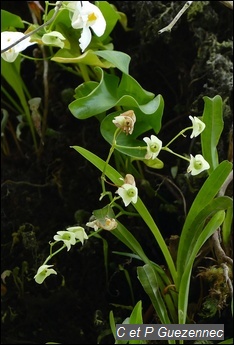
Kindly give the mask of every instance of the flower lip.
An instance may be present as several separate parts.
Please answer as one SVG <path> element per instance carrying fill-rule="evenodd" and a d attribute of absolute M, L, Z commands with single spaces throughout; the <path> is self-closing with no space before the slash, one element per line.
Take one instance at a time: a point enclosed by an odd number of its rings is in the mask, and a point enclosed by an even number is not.
<path fill-rule="evenodd" d="M 130 174 L 128 174 L 125 176 L 124 183 L 121 187 L 120 186 L 116 192 L 122 199 L 126 208 L 131 202 L 135 203 L 137 202 L 138 194 L 138 190 L 136 186 L 135 187 L 135 182 L 134 177 Z"/>
<path fill-rule="evenodd" d="M 57 272 L 53 269 L 49 267 L 53 267 L 53 265 L 43 265 L 41 266 L 40 266 L 35 276 L 34 277 L 35 281 L 39 284 L 42 284 L 46 277 L 47 277 L 52 274 L 57 274 Z"/>
<path fill-rule="evenodd" d="M 194 176 L 197 175 L 205 170 L 208 170 L 210 167 L 209 163 L 207 162 L 201 154 L 197 154 L 194 158 L 193 155 L 190 155 L 190 164 L 188 168 L 187 167 L 187 172 Z"/>
<path fill-rule="evenodd" d="M 162 147 L 162 141 L 155 136 L 156 135 L 151 135 L 151 137 L 145 137 L 142 139 L 146 142 L 147 146 L 147 152 L 145 156 L 145 159 L 155 159 L 158 155 Z"/>

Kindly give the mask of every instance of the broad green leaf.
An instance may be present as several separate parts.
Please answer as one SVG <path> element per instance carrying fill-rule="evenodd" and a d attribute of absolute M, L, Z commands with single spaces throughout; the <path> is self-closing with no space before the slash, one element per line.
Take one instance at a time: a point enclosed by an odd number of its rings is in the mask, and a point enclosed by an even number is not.
<path fill-rule="evenodd" d="M 222 98 L 218 95 L 213 98 L 206 97 L 208 96 L 203 97 L 205 104 L 202 120 L 206 126 L 205 130 L 201 133 L 202 155 L 208 161 L 210 165 L 210 169 L 208 170 L 209 174 L 218 166 L 219 162 L 218 157 L 217 146 L 224 126 L 223 119 L 223 111 Z"/>
<path fill-rule="evenodd" d="M 233 204 L 231 207 L 227 209 L 226 214 L 226 215 L 222 228 L 222 236 L 223 242 L 225 246 L 228 246 L 230 239 L 232 229 L 233 219 Z"/>
<path fill-rule="evenodd" d="M 114 94 L 114 90 L 118 87 L 119 79 L 117 76 L 104 73 L 101 69 L 98 70 L 101 71 L 101 78 L 100 82 L 96 88 L 92 92 L 86 96 L 78 99 L 69 104 L 69 109 L 73 115 L 79 119 L 85 119 L 95 115 L 97 115 L 111 108 L 115 105 L 116 101 L 116 97 Z M 83 84 L 85 88 L 85 83 Z"/>
<path fill-rule="evenodd" d="M 178 279 L 179 281 L 189 261 L 196 246 L 197 240 L 202 232 L 203 232 L 203 228 L 206 221 L 211 218 L 214 214 L 221 210 L 226 210 L 232 206 L 232 199 L 228 197 L 224 196 L 225 197 L 218 197 L 214 199 L 200 211 L 200 213 L 195 217 L 191 224 L 190 229 L 184 236 L 181 236 L 178 251 L 177 267 L 178 275 Z"/>
<path fill-rule="evenodd" d="M 124 73 L 128 74 L 129 72 L 129 64 L 131 59 L 130 56 L 122 52 L 118 51 L 102 50 L 104 51 L 96 51 L 93 53 L 100 57 L 109 62 L 113 65 L 112 66 L 117 68 Z"/>
<path fill-rule="evenodd" d="M 130 316 L 129 320 L 129 324 L 133 324 L 131 325 L 138 324 L 143 324 L 142 311 L 142 300 L 138 301 L 133 310 Z M 144 344 L 147 343 L 143 340 L 140 340 L 134 339 L 133 340 L 129 340 L 129 344 Z"/>
<path fill-rule="evenodd" d="M 117 21 L 121 19 L 120 14 L 118 13 L 113 5 L 108 3 L 107 1 L 97 1 L 94 3 L 98 6 L 102 13 L 106 21 L 106 28 L 104 34 L 100 37 L 101 41 L 104 41 L 110 34 L 114 28 L 117 22 Z"/>
<path fill-rule="evenodd" d="M 10 30 L 12 28 L 24 28 L 24 24 L 21 18 L 18 16 L 5 10 L 1 10 L 1 32 Z"/>
<path fill-rule="evenodd" d="M 151 265 L 147 264 L 142 267 L 137 267 L 138 278 L 140 281 L 145 291 L 148 295 L 149 296 L 154 307 L 161 322 L 165 324 L 171 324 L 172 322 L 169 317 L 168 313 L 167 308 L 161 294 L 165 287 L 164 285 L 160 287 L 160 280 L 157 273 L 153 268 Z"/>
<path fill-rule="evenodd" d="M 112 333 L 115 339 L 116 339 L 116 326 L 114 316 L 112 309 L 109 314 L 109 321 Z"/>
<path fill-rule="evenodd" d="M 209 221 L 199 236 L 196 241 L 189 259 L 184 269 L 180 283 L 178 287 L 179 295 L 178 305 L 178 309 L 179 323 L 184 324 L 186 323 L 187 313 L 188 300 L 189 294 L 190 280 L 193 264 L 197 254 L 200 250 L 203 245 L 212 234 L 220 227 L 224 220 L 225 216 L 225 212 L 222 210 L 216 213 Z"/>
<path fill-rule="evenodd" d="M 107 61 L 102 61 L 93 50 L 88 50 L 81 55 L 80 56 L 80 52 L 78 56 L 77 51 L 70 49 L 70 50 L 63 48 L 65 49 L 61 49 L 50 59 L 53 61 L 64 63 L 82 63 L 86 65 L 95 66 L 97 66 L 105 68 L 115 67 L 111 62 Z"/>
<path fill-rule="evenodd" d="M 154 95 L 140 87 L 140 85 L 131 77 L 129 75 L 123 74 L 121 82 L 117 76 L 105 73 L 100 67 L 96 67 L 97 72 L 101 73 L 100 84 L 88 94 L 84 97 L 79 98 L 69 104 L 69 108 L 72 114 L 79 119 L 83 119 L 100 114 L 116 106 L 122 106 L 129 110 L 135 108 L 140 110 L 144 114 L 153 116 L 148 119 L 150 126 L 159 130 L 161 125 L 161 114 L 156 114 L 159 108 L 163 109 L 163 101 L 161 96 L 154 97 Z M 83 86 L 85 89 L 85 82 Z"/>
<path fill-rule="evenodd" d="M 187 247 L 186 240 L 191 236 L 192 228 L 192 224 L 194 220 L 198 215 L 215 197 L 218 193 L 222 185 L 226 179 L 230 172 L 232 168 L 232 164 L 227 161 L 222 161 L 218 166 L 211 174 L 206 180 L 197 195 L 191 207 L 187 216 L 181 233 L 177 259 L 177 266 L 180 271 L 183 266 L 183 262 L 184 258 L 183 257 L 184 253 L 183 246 L 186 245 Z"/>
<path fill-rule="evenodd" d="M 21 103 L 24 108 L 25 102 L 25 97 L 23 89 L 22 80 L 20 76 L 20 64 L 21 58 L 18 56 L 16 60 L 12 63 L 10 63 L 2 59 L 1 60 L 1 73 L 4 78 L 14 91 L 18 97 L 21 102 Z"/>
<path fill-rule="evenodd" d="M 140 84 L 131 76 L 127 74 L 123 74 L 120 83 L 117 93 L 118 98 L 125 96 L 126 94 L 130 95 L 140 103 L 138 104 L 146 104 L 151 100 L 154 98 L 154 94 L 142 88 Z"/>
<path fill-rule="evenodd" d="M 142 311 L 142 301 L 140 301 L 142 300 L 138 301 L 134 307 L 134 309 L 133 309 L 129 319 L 129 324 L 143 324 Z"/>

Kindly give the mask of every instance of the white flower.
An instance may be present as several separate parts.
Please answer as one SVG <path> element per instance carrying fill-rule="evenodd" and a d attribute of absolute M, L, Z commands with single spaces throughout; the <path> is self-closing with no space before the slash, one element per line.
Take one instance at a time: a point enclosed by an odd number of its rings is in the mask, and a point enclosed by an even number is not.
<path fill-rule="evenodd" d="M 29 46 L 37 43 L 35 42 L 30 42 L 30 37 L 28 37 L 21 42 L 9 49 L 5 52 L 1 54 L 1 56 L 5 61 L 10 62 L 14 62 L 18 56 L 19 53 L 24 50 Z M 25 36 L 25 34 L 21 32 L 5 31 L 1 33 L 1 50 L 2 50 L 6 48 L 20 39 Z"/>
<path fill-rule="evenodd" d="M 39 284 L 42 284 L 46 277 L 47 277 L 52 274 L 57 274 L 57 273 L 54 269 L 48 268 L 54 266 L 52 265 L 43 265 L 41 266 L 40 266 L 38 270 L 36 275 L 34 277 L 35 281 Z"/>
<path fill-rule="evenodd" d="M 190 120 L 192 121 L 193 129 L 192 133 L 190 137 L 191 138 L 196 137 L 204 130 L 206 126 L 205 123 L 202 122 L 199 118 L 195 117 L 189 116 Z"/>
<path fill-rule="evenodd" d="M 52 32 L 44 34 L 42 37 L 42 42 L 47 45 L 57 46 L 61 48 L 65 47 L 64 46 L 64 42 L 61 41 L 65 40 L 65 38 L 61 33 L 56 31 L 52 31 Z"/>
<path fill-rule="evenodd" d="M 122 131 L 128 135 L 128 134 L 132 134 L 134 127 L 135 121 L 136 123 L 136 118 L 135 114 L 133 110 L 129 110 L 115 117 L 112 121 L 116 126 L 116 127 L 121 128 Z"/>
<path fill-rule="evenodd" d="M 104 34 L 106 27 L 106 22 L 102 13 L 98 7 L 88 1 L 77 1 L 71 3 L 75 3 L 75 7 L 71 22 L 73 29 L 83 29 L 79 41 L 82 52 L 86 49 L 90 42 L 92 37 L 90 27 L 98 37 L 102 36 Z M 74 5 L 71 4 L 70 8 L 72 9 Z M 69 9 L 69 3 L 68 6 Z"/>
<path fill-rule="evenodd" d="M 67 251 L 69 251 L 72 245 L 76 244 L 76 236 L 75 232 L 65 231 L 57 231 L 57 235 L 54 236 L 54 240 L 57 241 L 63 241 L 64 243 L 67 247 Z"/>
<path fill-rule="evenodd" d="M 124 180 L 125 183 L 120 187 L 119 186 L 118 190 L 115 192 L 120 195 L 126 207 L 127 206 L 132 202 L 135 203 L 137 202 L 138 194 L 138 190 L 136 186 L 135 187 L 135 182 L 134 178 L 131 174 L 127 174 Z"/>
<path fill-rule="evenodd" d="M 187 167 L 187 172 L 190 173 L 191 171 L 191 175 L 197 175 L 203 171 L 209 169 L 210 167 L 209 163 L 205 160 L 201 154 L 197 154 L 194 158 L 191 154 L 190 157 L 190 164 L 188 168 Z"/>
<path fill-rule="evenodd" d="M 72 232 L 75 234 L 75 238 L 79 240 L 80 240 L 83 246 L 84 240 L 84 239 L 88 239 L 88 236 L 85 231 L 83 227 L 79 226 L 73 226 L 75 227 L 70 227 L 66 229 L 67 231 Z"/>
<path fill-rule="evenodd" d="M 147 137 L 144 137 L 143 139 L 147 144 L 147 152 L 145 156 L 145 159 L 155 159 L 158 155 L 162 147 L 162 141 L 155 136 L 156 135 L 151 135 L 151 138 Z"/>
<path fill-rule="evenodd" d="M 106 230 L 110 231 L 116 228 L 118 224 L 116 220 L 113 218 L 105 217 L 105 219 L 96 219 L 93 221 L 86 223 L 86 225 L 92 228 L 96 231 L 100 228 Z"/>

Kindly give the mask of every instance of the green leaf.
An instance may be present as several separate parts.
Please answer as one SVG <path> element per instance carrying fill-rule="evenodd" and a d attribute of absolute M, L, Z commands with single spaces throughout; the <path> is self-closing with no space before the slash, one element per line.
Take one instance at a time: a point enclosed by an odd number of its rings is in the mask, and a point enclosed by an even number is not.
<path fill-rule="evenodd" d="M 214 214 L 221 210 L 225 210 L 229 209 L 232 205 L 232 199 L 228 197 L 224 196 L 225 197 L 219 197 L 213 200 L 201 210 L 197 216 L 193 220 L 190 226 L 190 230 L 185 235 L 181 236 L 178 251 L 177 268 L 178 276 L 179 281 L 183 273 L 186 268 L 188 262 L 189 262 L 195 247 L 196 247 L 197 240 L 202 232 L 203 232 L 203 228 L 206 220 L 211 218 Z"/>
<path fill-rule="evenodd" d="M 119 14 L 113 5 L 108 3 L 107 1 L 97 1 L 94 3 L 98 6 L 102 13 L 106 21 L 106 28 L 104 34 L 100 37 L 101 41 L 104 41 L 110 34 L 113 30 L 118 20 L 122 19 L 121 18 Z"/>
<path fill-rule="evenodd" d="M 218 165 L 218 166 L 211 174 L 204 183 L 196 197 L 190 209 L 185 221 L 181 234 L 178 251 L 177 262 L 177 268 L 179 276 L 180 277 L 182 273 L 184 265 L 184 245 L 187 249 L 189 239 L 192 235 L 193 231 L 192 225 L 195 219 L 199 214 L 215 197 L 218 193 L 222 185 L 226 179 L 230 172 L 232 168 L 232 164 L 228 161 L 224 161 Z M 200 224 L 198 217 L 196 221 Z"/>
<path fill-rule="evenodd" d="M 5 10 L 1 10 L 1 32 L 10 30 L 12 28 L 24 28 L 24 24 L 21 18 L 20 17 Z"/>
<path fill-rule="evenodd" d="M 117 76 L 111 75 L 104 73 L 101 69 L 97 68 L 98 71 L 101 72 L 101 79 L 98 85 L 91 93 L 84 97 L 79 98 L 71 103 L 70 102 L 69 109 L 73 115 L 79 119 L 85 119 L 95 115 L 97 115 L 111 108 L 115 105 L 116 101 L 116 97 L 113 90 L 114 90 L 118 87 L 119 79 Z M 86 88 L 86 83 L 83 83 L 80 87 Z"/>
<path fill-rule="evenodd" d="M 109 61 L 112 65 L 112 66 L 117 68 L 124 73 L 128 74 L 129 72 L 129 64 L 131 59 L 130 56 L 122 52 L 118 51 L 112 51 L 108 50 L 104 51 L 96 51 L 93 53 L 107 61 Z"/>
<path fill-rule="evenodd" d="M 105 68 L 115 67 L 111 62 L 107 61 L 102 61 L 93 50 L 88 50 L 81 55 L 79 54 L 75 48 L 69 50 L 64 48 L 65 49 L 61 49 L 50 59 L 53 61 L 63 63 L 82 63 L 86 65 L 95 66 L 97 66 Z M 78 48 L 78 44 L 77 42 L 77 46 Z"/>
<path fill-rule="evenodd" d="M 149 259 L 148 258 L 145 254 L 140 244 L 133 235 L 133 234 L 126 229 L 123 224 L 121 224 L 118 220 L 118 226 L 116 229 L 112 230 L 112 234 L 117 238 L 130 249 L 133 253 L 138 255 L 144 263 L 149 263 Z"/>
<path fill-rule="evenodd" d="M 115 340 L 117 341 L 116 338 L 116 325 L 114 315 L 112 309 L 109 314 L 109 322 L 111 329 L 113 335 Z"/>
<path fill-rule="evenodd" d="M 231 207 L 227 209 L 226 214 L 226 215 L 222 228 L 222 236 L 223 242 L 225 246 L 228 246 L 230 239 L 232 229 L 233 219 L 233 203 Z"/>
<path fill-rule="evenodd" d="M 159 318 L 162 323 L 167 324 L 171 324 L 172 322 L 169 317 L 168 314 L 167 309 L 161 294 L 165 286 L 161 286 L 160 282 L 161 278 L 160 280 L 157 273 L 153 268 L 152 265 L 147 264 L 142 267 L 137 267 L 138 278 L 140 281 L 146 293 L 147 293 L 151 300 Z M 162 291 L 159 290 L 161 289 Z"/>
<path fill-rule="evenodd" d="M 84 97 L 81 97 L 69 104 L 69 109 L 74 116 L 80 119 L 85 119 L 102 113 L 116 106 L 121 106 L 127 109 L 139 109 L 143 116 L 146 115 L 151 115 L 150 117 L 145 119 L 148 127 L 150 126 L 154 128 L 158 131 L 161 126 L 161 121 L 163 106 L 164 106 L 162 96 L 160 95 L 156 97 L 151 93 L 145 90 L 131 77 L 129 75 L 123 74 L 121 82 L 118 77 L 114 75 L 110 75 L 104 72 L 101 68 L 97 67 L 96 69 L 101 75 L 100 82 L 97 87 Z M 82 83 L 82 88 L 86 89 L 86 83 Z M 77 97 L 77 92 L 75 96 Z"/>
<path fill-rule="evenodd" d="M 206 161 L 208 161 L 210 165 L 210 169 L 208 170 L 209 174 L 218 166 L 219 162 L 218 157 L 217 146 L 224 126 L 223 119 L 223 111 L 222 98 L 218 95 L 213 98 L 203 97 L 205 104 L 202 120 L 205 123 L 206 127 L 204 131 L 201 134 L 202 154 Z"/>
<path fill-rule="evenodd" d="M 212 234 L 220 227 L 224 220 L 225 216 L 225 212 L 223 210 L 216 212 L 214 216 L 210 219 L 208 223 L 200 234 L 196 241 L 190 254 L 189 260 L 186 265 L 182 273 L 182 277 L 180 283 L 178 287 L 179 294 L 178 307 L 179 323 L 182 324 L 186 323 L 187 313 L 188 300 L 191 274 L 194 261 L 198 253 L 203 245 Z"/>
<path fill-rule="evenodd" d="M 142 311 L 142 301 L 140 301 L 142 300 L 138 301 L 134 307 L 134 309 L 133 309 L 129 319 L 129 324 L 143 324 Z"/>

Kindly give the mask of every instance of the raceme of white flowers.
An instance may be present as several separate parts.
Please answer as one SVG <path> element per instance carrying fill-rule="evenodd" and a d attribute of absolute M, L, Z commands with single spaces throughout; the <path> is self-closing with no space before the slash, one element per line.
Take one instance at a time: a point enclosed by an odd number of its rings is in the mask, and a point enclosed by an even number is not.
<path fill-rule="evenodd" d="M 75 245 L 77 239 L 81 241 L 83 245 L 84 239 L 88 239 L 88 237 L 86 233 L 85 232 L 84 228 L 77 226 L 75 227 L 70 227 L 68 228 L 64 231 L 57 231 L 57 235 L 54 236 L 54 240 L 57 241 L 63 241 L 66 246 L 68 252 L 71 248 L 71 245 Z"/>
<path fill-rule="evenodd" d="M 53 269 L 49 267 L 51 267 L 54 265 L 44 265 L 40 266 L 34 278 L 37 284 L 42 284 L 45 279 L 52 274 L 57 274 L 57 272 Z"/>
<path fill-rule="evenodd" d="M 67 4 L 68 9 L 72 11 L 73 13 L 71 20 L 72 27 L 75 29 L 82 29 L 81 36 L 79 40 L 81 50 L 84 51 L 91 42 L 92 36 L 90 28 L 92 29 L 95 34 L 99 37 L 103 35 L 105 31 L 106 27 L 106 22 L 104 17 L 102 13 L 98 7 L 88 1 L 68 1 Z"/>
<path fill-rule="evenodd" d="M 210 167 L 209 163 L 207 162 L 201 154 L 197 154 L 194 158 L 190 153 L 190 164 L 188 168 L 187 167 L 187 172 L 190 173 L 191 171 L 191 175 L 197 175 L 203 171 L 209 169 Z"/>
<path fill-rule="evenodd" d="M 131 202 L 135 203 L 137 202 L 138 194 L 138 190 L 135 184 L 135 182 L 134 177 L 130 174 L 128 174 L 125 176 L 124 183 L 121 187 L 120 186 L 116 192 L 122 199 L 124 203 L 125 207 L 127 207 Z"/>
<path fill-rule="evenodd" d="M 192 134 L 191 134 L 190 138 L 196 137 L 204 130 L 206 126 L 205 125 L 199 118 L 195 117 L 189 116 L 189 118 L 192 122 L 193 128 Z"/>
<path fill-rule="evenodd" d="M 147 146 L 147 152 L 145 156 L 145 159 L 155 159 L 158 155 L 162 147 L 162 141 L 155 136 L 156 135 L 151 135 L 151 138 L 145 137 L 142 139 L 146 142 Z"/>
<path fill-rule="evenodd" d="M 30 42 L 30 37 L 27 37 L 26 39 L 9 49 L 5 52 L 1 54 L 1 56 L 5 61 L 10 62 L 14 62 L 18 56 L 20 52 L 21 52 L 31 45 L 36 44 L 36 42 Z M 1 33 L 1 50 L 2 50 L 6 48 L 20 39 L 26 36 L 25 35 L 25 34 L 21 32 L 8 31 L 4 31 L 2 32 Z"/>

